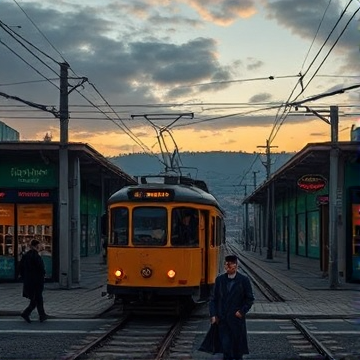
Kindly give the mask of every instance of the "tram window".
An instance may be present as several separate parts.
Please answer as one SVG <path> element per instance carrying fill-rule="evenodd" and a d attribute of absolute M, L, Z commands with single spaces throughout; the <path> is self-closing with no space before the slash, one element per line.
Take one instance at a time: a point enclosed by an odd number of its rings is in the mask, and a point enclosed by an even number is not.
<path fill-rule="evenodd" d="M 213 217 L 211 217 L 211 231 L 210 246 L 213 247 L 215 246 L 215 240 L 216 236 L 215 231 L 215 218 Z"/>
<path fill-rule="evenodd" d="M 218 217 L 216 217 L 216 240 L 215 242 L 216 246 L 220 246 L 221 244 L 223 230 L 222 228 L 221 219 Z"/>
<path fill-rule="evenodd" d="M 167 212 L 166 208 L 158 207 L 138 207 L 133 210 L 133 245 L 152 246 L 162 246 L 166 245 L 167 241 Z"/>
<path fill-rule="evenodd" d="M 226 235 L 226 226 L 224 220 L 222 220 L 222 236 L 221 243 L 223 244 L 225 243 Z"/>
<path fill-rule="evenodd" d="M 120 207 L 111 209 L 111 229 L 110 244 L 117 245 L 128 245 L 128 227 L 129 229 L 128 222 L 129 217 L 128 214 L 128 209 L 123 207 Z"/>
<path fill-rule="evenodd" d="M 174 246 L 193 246 L 195 247 L 199 245 L 199 217 L 198 210 L 182 207 L 184 208 L 176 208 L 172 210 L 171 243 Z"/>

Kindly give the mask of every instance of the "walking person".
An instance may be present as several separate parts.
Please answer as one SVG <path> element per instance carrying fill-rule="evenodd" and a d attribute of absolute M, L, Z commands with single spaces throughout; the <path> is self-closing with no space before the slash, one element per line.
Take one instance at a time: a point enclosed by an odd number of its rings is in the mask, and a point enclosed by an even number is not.
<path fill-rule="evenodd" d="M 220 341 L 222 345 L 224 360 L 238 360 L 243 359 L 243 355 L 249 353 L 247 339 L 246 318 L 246 314 L 252 306 L 254 301 L 254 297 L 251 284 L 248 278 L 238 272 L 238 261 L 236 255 L 229 255 L 225 257 L 225 273 L 218 276 L 215 281 L 215 285 L 212 293 L 209 305 L 211 324 L 218 323 Z"/>
<path fill-rule="evenodd" d="M 29 323 L 31 323 L 30 315 L 36 306 L 39 316 L 40 322 L 43 322 L 48 318 L 44 310 L 43 300 L 43 296 L 45 269 L 44 263 L 39 253 L 41 246 L 38 240 L 33 239 L 30 244 L 30 250 L 25 253 L 22 257 L 19 268 L 20 274 L 23 280 L 23 296 L 31 300 L 28 306 L 21 314 L 22 318 Z"/>

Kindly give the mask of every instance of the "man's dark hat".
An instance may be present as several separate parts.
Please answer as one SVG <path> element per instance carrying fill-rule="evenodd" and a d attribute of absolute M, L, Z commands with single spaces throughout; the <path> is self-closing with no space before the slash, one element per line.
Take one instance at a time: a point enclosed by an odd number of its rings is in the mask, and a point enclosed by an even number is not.
<path fill-rule="evenodd" d="M 34 239 L 33 239 L 30 244 L 32 247 L 36 247 L 40 242 L 38 240 Z"/>
<path fill-rule="evenodd" d="M 236 255 L 228 255 L 225 257 L 225 261 L 228 262 L 236 263 L 238 258 L 237 257 Z"/>

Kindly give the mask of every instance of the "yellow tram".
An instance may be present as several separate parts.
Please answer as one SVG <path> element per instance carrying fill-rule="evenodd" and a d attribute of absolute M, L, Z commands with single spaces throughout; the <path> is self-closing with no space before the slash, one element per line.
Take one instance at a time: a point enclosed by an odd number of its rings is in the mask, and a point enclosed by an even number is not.
<path fill-rule="evenodd" d="M 112 195 L 108 201 L 108 236 L 107 257 L 108 271 L 107 292 L 126 303 L 138 301 L 149 301 L 191 298 L 196 302 L 207 300 L 212 286 L 222 267 L 220 260 L 223 256 L 223 249 L 225 241 L 225 232 L 224 213 L 215 197 L 210 194 L 204 182 L 180 176 L 163 176 L 160 183 L 159 178 L 142 178 L 141 184 L 124 187 Z"/>

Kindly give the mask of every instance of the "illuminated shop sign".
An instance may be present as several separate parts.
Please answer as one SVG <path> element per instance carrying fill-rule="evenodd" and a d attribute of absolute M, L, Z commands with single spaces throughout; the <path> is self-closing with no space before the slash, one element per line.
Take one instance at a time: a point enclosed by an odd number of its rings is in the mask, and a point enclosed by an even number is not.
<path fill-rule="evenodd" d="M 130 200 L 145 200 L 150 201 L 148 200 L 157 201 L 155 200 L 164 201 L 169 201 L 173 199 L 174 194 L 172 190 L 167 190 L 153 189 L 147 190 L 149 189 L 138 189 L 136 190 L 131 190 L 128 192 L 128 196 Z"/>
<path fill-rule="evenodd" d="M 316 198 L 316 203 L 318 206 L 321 205 L 325 205 L 329 203 L 329 195 L 325 194 L 327 195 L 318 195 Z"/>
<path fill-rule="evenodd" d="M 322 175 L 303 175 L 297 182 L 298 187 L 303 190 L 310 192 L 315 192 L 321 190 L 326 187 L 327 181 Z"/>
<path fill-rule="evenodd" d="M 37 190 L 33 191 L 29 190 L 16 190 L 10 189 L 12 190 L 0 190 L 0 202 L 27 202 L 36 200 L 39 201 L 54 201 L 55 195 L 54 191 L 50 190 Z"/>

